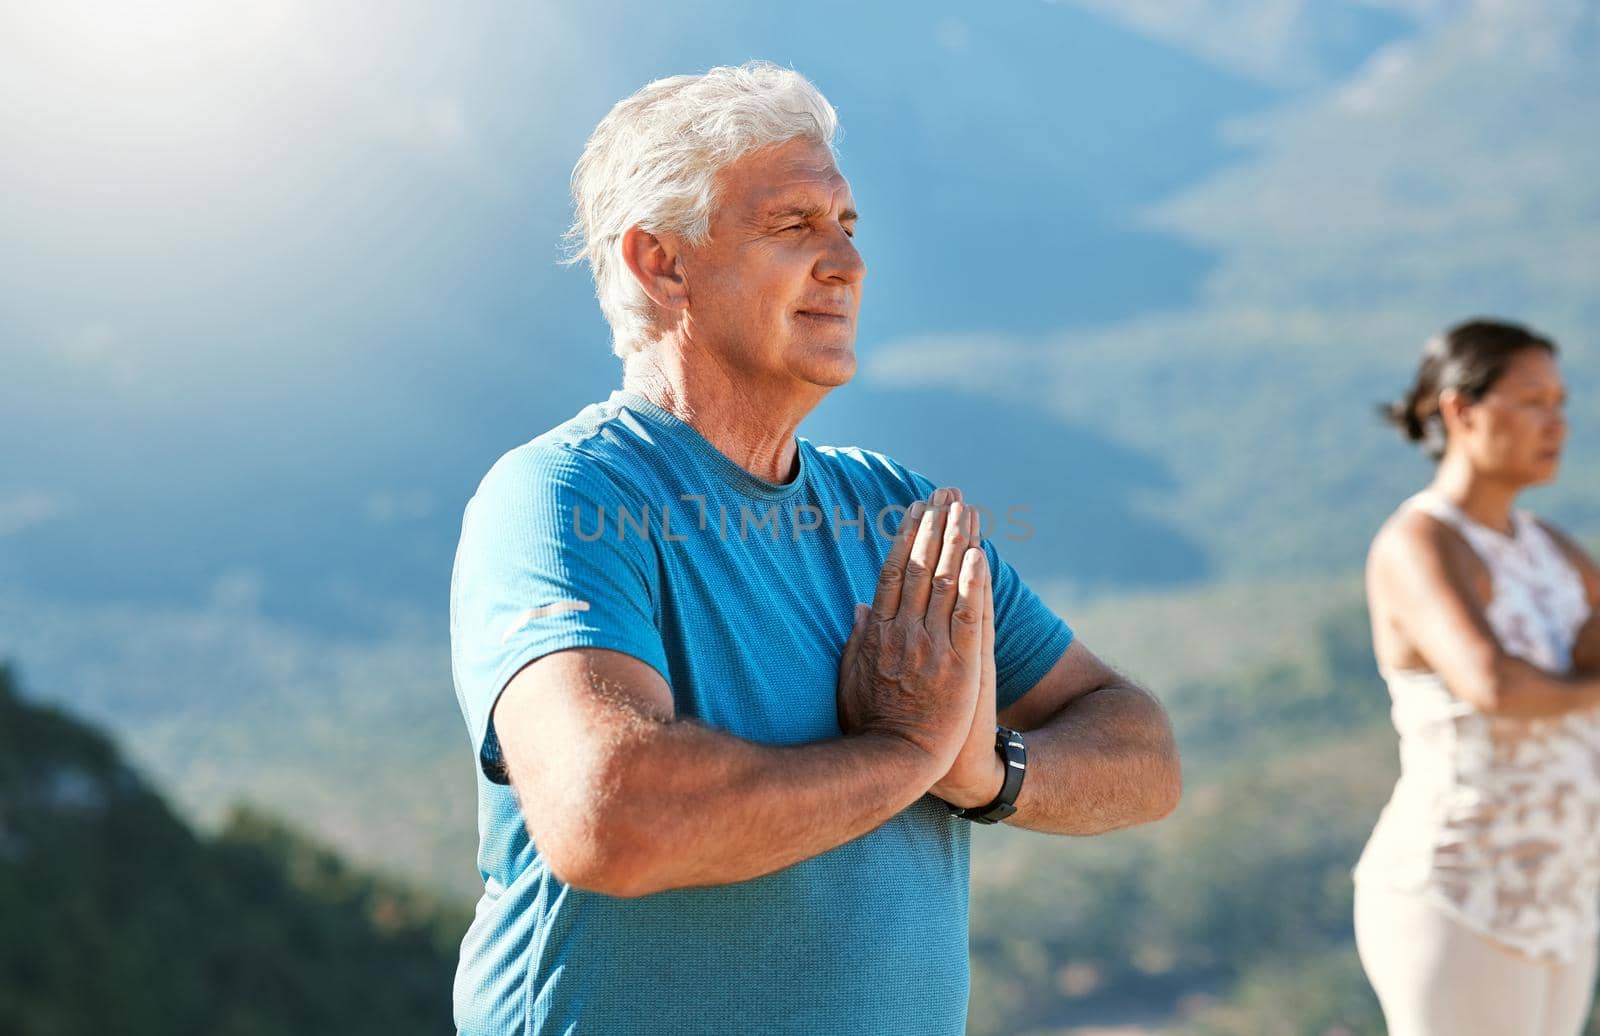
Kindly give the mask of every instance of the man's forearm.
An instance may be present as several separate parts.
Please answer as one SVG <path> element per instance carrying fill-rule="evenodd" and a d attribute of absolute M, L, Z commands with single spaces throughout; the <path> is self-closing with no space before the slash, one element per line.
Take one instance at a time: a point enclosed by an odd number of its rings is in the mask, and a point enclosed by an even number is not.
<path fill-rule="evenodd" d="M 871 831 L 918 799 L 940 774 L 938 763 L 907 741 L 888 735 L 859 735 L 794 747 L 756 744 L 688 721 L 642 722 L 602 750 L 605 757 L 586 769 L 591 787 L 573 789 L 567 800 L 585 802 L 586 820 L 579 831 L 568 826 L 562 841 L 582 846 L 566 858 L 577 861 L 575 874 L 562 874 L 562 859 L 551 857 L 559 877 L 609 894 L 636 896 L 675 888 L 728 884 L 757 877 L 810 858 Z"/>
<path fill-rule="evenodd" d="M 1178 752 L 1165 712 L 1153 696 L 1131 684 L 1114 684 L 1081 695 L 1040 726 L 1027 732 L 1028 768 L 1015 813 L 1006 823 L 1049 833 L 1091 835 L 1157 820 L 1174 810 L 1182 788 Z"/>

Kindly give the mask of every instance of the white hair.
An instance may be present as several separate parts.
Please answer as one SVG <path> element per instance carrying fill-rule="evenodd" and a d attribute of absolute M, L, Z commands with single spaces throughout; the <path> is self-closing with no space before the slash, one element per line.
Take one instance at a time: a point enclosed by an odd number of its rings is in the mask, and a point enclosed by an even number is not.
<path fill-rule="evenodd" d="M 753 151 L 802 137 L 832 147 L 838 123 L 835 110 L 811 82 L 797 72 L 761 60 L 740 65 L 715 67 L 701 75 L 681 75 L 656 80 L 616 104 L 591 134 L 571 177 L 576 220 L 566 236 L 571 244 L 568 262 L 589 261 L 600 306 L 613 332 L 612 351 L 622 358 L 644 347 L 655 309 L 622 260 L 621 243 L 624 233 L 635 224 L 649 233 L 675 233 L 696 244 L 708 238 L 718 170 Z"/>

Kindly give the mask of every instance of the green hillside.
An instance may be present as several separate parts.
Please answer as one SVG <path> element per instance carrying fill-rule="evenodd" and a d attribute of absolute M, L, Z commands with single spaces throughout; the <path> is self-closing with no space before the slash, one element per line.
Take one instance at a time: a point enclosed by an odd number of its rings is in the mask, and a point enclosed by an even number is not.
<path fill-rule="evenodd" d="M 206 1033 L 218 1036 L 325 1033 L 438 1033 L 450 1026 L 449 991 L 457 939 L 466 919 L 441 908 L 436 898 L 353 870 L 333 855 L 261 813 L 237 809 L 216 837 L 197 837 L 122 759 L 110 739 L 64 713 L 22 701 L 9 670 L 0 667 L 0 931 L 0 1031 L 15 1036 Z"/>

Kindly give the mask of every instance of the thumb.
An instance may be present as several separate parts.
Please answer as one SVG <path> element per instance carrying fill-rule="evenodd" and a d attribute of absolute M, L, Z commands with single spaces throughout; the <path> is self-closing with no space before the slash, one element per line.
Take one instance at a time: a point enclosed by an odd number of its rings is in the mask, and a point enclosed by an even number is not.
<path fill-rule="evenodd" d="M 857 602 L 854 607 L 854 612 L 852 628 L 842 651 L 839 670 L 841 678 L 852 670 L 865 625 L 864 620 L 869 611 L 868 606 Z"/>
<path fill-rule="evenodd" d="M 983 595 L 989 593 L 988 575 L 986 554 L 981 548 L 972 547 L 965 550 L 958 578 L 957 602 L 951 616 L 950 640 L 957 653 L 969 666 L 974 673 L 982 672 L 979 664 L 982 645 L 982 626 L 984 615 Z"/>

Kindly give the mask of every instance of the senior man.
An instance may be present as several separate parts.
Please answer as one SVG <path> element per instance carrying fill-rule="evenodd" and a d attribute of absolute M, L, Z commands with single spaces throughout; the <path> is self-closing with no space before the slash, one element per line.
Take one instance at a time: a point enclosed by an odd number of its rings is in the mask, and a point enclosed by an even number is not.
<path fill-rule="evenodd" d="M 835 111 L 805 78 L 766 63 L 657 80 L 617 105 L 592 134 L 573 177 L 580 256 L 589 262 L 624 370 L 622 389 L 497 461 L 467 507 L 452 585 L 452 649 L 456 689 L 477 757 L 483 896 L 463 945 L 454 1005 L 462 1033 L 961 1033 L 967 1012 L 969 836 L 975 821 L 1086 835 L 1157 819 L 1174 809 L 1180 791 L 1176 749 L 1159 703 L 1097 660 L 982 538 L 978 509 L 888 457 L 862 449 L 821 447 L 795 434 L 805 415 L 856 371 L 853 344 L 865 267 L 853 241 L 858 214 L 832 154 Z"/>

